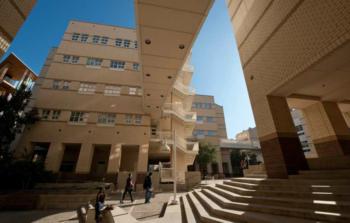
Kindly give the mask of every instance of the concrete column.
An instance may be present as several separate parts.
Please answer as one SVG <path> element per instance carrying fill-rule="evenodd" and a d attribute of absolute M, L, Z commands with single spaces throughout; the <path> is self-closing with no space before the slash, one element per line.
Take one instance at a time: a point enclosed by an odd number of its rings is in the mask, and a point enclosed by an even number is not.
<path fill-rule="evenodd" d="M 0 81 L 2 81 L 6 74 L 9 68 L 8 65 L 5 65 L 0 71 Z"/>
<path fill-rule="evenodd" d="M 110 154 L 108 164 L 107 170 L 107 174 L 114 174 L 118 172 L 119 172 L 120 162 L 121 156 L 121 152 L 122 144 L 115 144 L 111 146 Z"/>
<path fill-rule="evenodd" d="M 350 131 L 350 111 L 346 112 L 345 113 L 344 111 L 343 116 L 346 122 L 349 129 Z"/>
<path fill-rule="evenodd" d="M 311 134 L 317 153 L 319 157 L 332 156 L 350 155 L 350 132 L 345 120 L 336 102 L 318 102 L 304 109 L 305 119 Z"/>
<path fill-rule="evenodd" d="M 147 169 L 148 163 L 148 156 L 149 144 L 141 144 L 139 148 L 138 160 L 137 169 L 138 172 L 146 172 L 149 170 Z"/>
<path fill-rule="evenodd" d="M 17 87 L 18 90 L 23 83 L 25 79 L 26 79 L 29 74 L 29 70 L 27 69 L 26 69 L 21 78 L 21 79 L 16 87 Z"/>
<path fill-rule="evenodd" d="M 267 96 L 252 105 L 256 121 L 261 146 L 267 173 L 268 177 L 273 178 L 287 178 L 289 174 L 297 174 L 299 170 L 309 169 L 296 131 L 286 99 L 285 97 Z"/>
<path fill-rule="evenodd" d="M 219 145 L 216 150 L 216 161 L 218 165 L 218 170 L 219 178 L 223 178 L 224 177 L 222 163 L 222 158 L 221 153 Z"/>
<path fill-rule="evenodd" d="M 55 172 L 59 172 L 60 167 L 62 160 L 64 152 L 64 146 L 62 143 L 58 142 L 51 142 L 45 162 L 45 166 L 46 170 L 52 171 Z"/>
<path fill-rule="evenodd" d="M 90 143 L 83 143 L 81 146 L 81 147 L 77 164 L 75 172 L 79 174 L 89 174 L 90 172 L 92 160 L 94 152 L 94 146 Z"/>

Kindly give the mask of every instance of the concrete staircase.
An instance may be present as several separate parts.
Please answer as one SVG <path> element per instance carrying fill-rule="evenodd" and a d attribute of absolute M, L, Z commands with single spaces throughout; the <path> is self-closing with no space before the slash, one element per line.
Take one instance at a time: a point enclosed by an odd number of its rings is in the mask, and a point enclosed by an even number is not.
<path fill-rule="evenodd" d="M 235 178 L 222 183 L 203 187 L 192 191 L 181 197 L 180 199 L 183 218 L 183 222 L 203 222 L 207 223 L 230 222 L 244 222 L 263 223 L 267 222 L 286 223 L 291 222 L 295 223 L 320 222 L 350 222 L 350 169 L 339 170 L 301 171 L 299 175 L 290 176 L 290 179 L 241 178 Z"/>

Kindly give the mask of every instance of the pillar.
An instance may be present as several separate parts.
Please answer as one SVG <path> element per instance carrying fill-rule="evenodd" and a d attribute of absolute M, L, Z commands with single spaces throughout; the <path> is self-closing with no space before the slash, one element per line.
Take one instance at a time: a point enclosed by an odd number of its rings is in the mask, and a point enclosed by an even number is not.
<path fill-rule="evenodd" d="M 54 172 L 59 172 L 60 167 L 64 152 L 64 146 L 62 143 L 58 142 L 51 142 L 50 145 L 47 156 L 46 155 L 45 166 L 46 170 L 48 170 Z"/>
<path fill-rule="evenodd" d="M 0 71 L 0 81 L 2 81 L 8 71 L 9 67 L 8 64 L 4 66 Z"/>
<path fill-rule="evenodd" d="M 94 146 L 90 143 L 83 143 L 81 146 L 81 147 L 77 164 L 75 172 L 78 174 L 89 174 L 91 169 L 91 165 L 94 152 Z"/>
<path fill-rule="evenodd" d="M 319 157 L 333 156 L 337 156 L 350 155 L 350 132 L 346 122 L 336 102 L 328 102 L 324 101 L 322 102 L 318 102 L 303 109 L 305 115 L 305 119 L 315 146 L 316 151 Z"/>
<path fill-rule="evenodd" d="M 221 153 L 220 146 L 217 146 L 216 151 L 216 161 L 218 165 L 218 172 L 219 178 L 224 178 L 223 170 L 222 161 L 222 157 Z"/>
<path fill-rule="evenodd" d="M 122 144 L 113 144 L 111 147 L 110 153 L 107 170 L 107 174 L 115 174 L 120 171 L 119 170 L 120 165 L 121 153 Z"/>
<path fill-rule="evenodd" d="M 288 174 L 297 174 L 299 170 L 303 170 L 308 169 L 308 166 L 292 119 L 289 107 L 285 98 L 276 96 L 266 96 L 252 103 L 255 118 L 265 165 L 267 174 L 269 178 L 288 178 Z"/>

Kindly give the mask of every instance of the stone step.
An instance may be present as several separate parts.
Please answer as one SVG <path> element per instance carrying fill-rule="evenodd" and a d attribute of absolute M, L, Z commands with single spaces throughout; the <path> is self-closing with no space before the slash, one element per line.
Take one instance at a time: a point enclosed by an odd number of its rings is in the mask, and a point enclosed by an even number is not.
<path fill-rule="evenodd" d="M 350 176 L 350 169 L 338 169 L 334 170 L 309 170 L 299 171 L 299 174 L 302 175 L 308 175 L 321 174 L 326 175 L 341 174 L 339 175 L 343 174 L 349 176 Z"/>
<path fill-rule="evenodd" d="M 350 212 L 350 202 L 332 201 L 326 201 L 307 199 L 284 198 L 276 197 L 250 196 L 246 196 L 231 192 L 225 189 L 225 185 L 222 187 L 216 186 L 205 187 L 208 189 L 226 198 L 231 201 L 238 202 L 269 205 L 286 207 L 297 208 L 303 208 L 307 209 L 324 211 L 329 212 Z"/>
<path fill-rule="evenodd" d="M 207 189 L 203 189 L 202 192 L 204 194 L 213 201 L 223 208 L 231 209 L 235 210 L 248 211 L 259 212 L 269 214 L 287 216 L 299 218 L 304 218 L 312 220 L 317 220 L 333 222 L 350 222 L 350 216 L 343 213 L 329 212 L 319 212 L 312 210 L 308 209 L 294 208 L 289 207 L 275 206 L 250 203 L 234 202 L 219 194 Z"/>
<path fill-rule="evenodd" d="M 332 186 L 343 185 L 350 185 L 350 180 L 349 178 L 345 179 L 297 179 L 276 179 L 256 178 L 249 178 L 241 177 L 239 178 L 232 178 L 231 181 L 236 181 L 240 182 L 257 184 L 262 185 L 302 185 L 300 186 L 307 185 L 328 185 Z"/>
<path fill-rule="evenodd" d="M 180 199 L 181 205 L 183 206 L 183 210 L 182 223 L 195 223 L 197 222 L 193 212 L 192 211 L 192 210 L 186 196 L 181 196 Z"/>
<path fill-rule="evenodd" d="M 231 209 L 224 208 L 219 206 L 219 205 L 209 198 L 206 195 L 199 191 L 195 191 L 193 192 L 196 197 L 212 216 L 219 218 L 241 222 L 267 223 L 310 223 L 315 221 L 310 220 L 292 217 L 288 217 L 277 215 L 268 214 L 249 211 L 243 211 Z"/>
<path fill-rule="evenodd" d="M 267 184 L 249 183 L 231 180 L 230 181 L 226 181 L 228 185 L 236 186 L 248 189 L 252 189 L 273 190 L 280 190 L 297 191 L 318 192 L 333 192 L 337 193 L 344 192 L 348 192 L 349 190 L 349 185 L 338 185 L 334 186 L 328 185 L 322 184 L 324 185 L 303 185 L 290 183 L 290 184 L 279 185 Z"/>
<path fill-rule="evenodd" d="M 228 186 L 224 189 L 226 189 L 232 192 L 237 193 L 241 195 L 260 196 L 271 197 L 298 198 L 302 199 L 304 198 L 316 200 L 341 201 L 350 201 L 350 194 L 348 193 L 344 193 L 322 192 L 302 192 L 294 191 L 272 190 L 263 190 L 247 189 L 242 187 L 234 186 L 227 184 L 227 182 L 224 182 L 223 186 L 224 185 Z M 219 187 L 223 187 L 221 186 L 218 184 Z"/>
<path fill-rule="evenodd" d="M 183 196 L 184 200 L 187 199 L 188 202 L 191 208 L 191 209 L 198 220 L 198 222 L 205 223 L 231 223 L 234 221 L 229 221 L 219 218 L 211 216 L 194 195 L 193 192 L 189 192 L 186 196 Z"/>

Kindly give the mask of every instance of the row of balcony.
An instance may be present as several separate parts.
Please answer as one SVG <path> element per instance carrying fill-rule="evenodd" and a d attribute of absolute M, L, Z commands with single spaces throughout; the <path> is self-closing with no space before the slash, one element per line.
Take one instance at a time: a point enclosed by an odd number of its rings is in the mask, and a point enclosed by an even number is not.
<path fill-rule="evenodd" d="M 180 92 L 185 95 L 195 95 L 195 89 L 193 87 L 185 85 L 179 81 L 176 81 L 173 87 Z"/>
<path fill-rule="evenodd" d="M 188 111 L 185 110 L 182 103 L 165 103 L 163 107 L 163 113 L 167 115 L 174 115 L 183 121 L 188 123 L 192 123 L 195 124 L 197 119 L 197 117 L 196 112 Z"/>
<path fill-rule="evenodd" d="M 184 152 L 188 153 L 192 153 L 197 154 L 199 147 L 198 142 L 187 141 L 187 140 L 181 137 L 177 136 L 176 137 L 176 147 L 180 149 Z M 169 145 L 173 145 L 174 143 L 172 132 L 168 131 L 159 131 L 155 132 L 152 132 L 150 140 L 154 142 L 161 142 L 159 143 L 165 142 Z"/>

